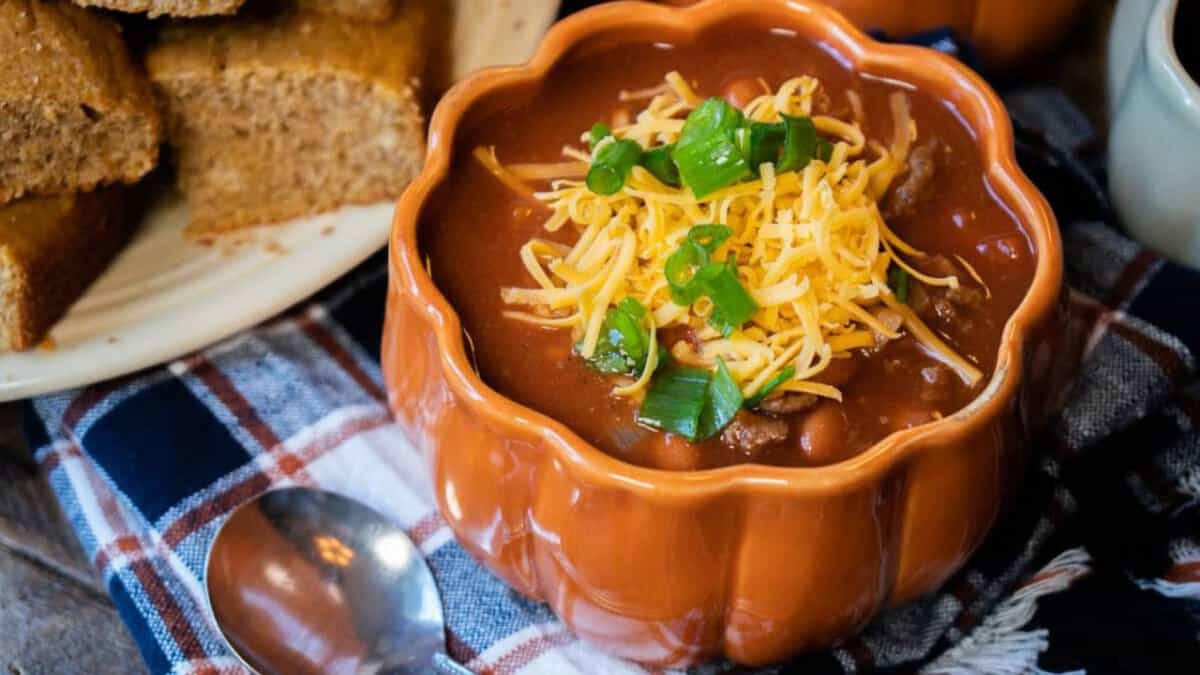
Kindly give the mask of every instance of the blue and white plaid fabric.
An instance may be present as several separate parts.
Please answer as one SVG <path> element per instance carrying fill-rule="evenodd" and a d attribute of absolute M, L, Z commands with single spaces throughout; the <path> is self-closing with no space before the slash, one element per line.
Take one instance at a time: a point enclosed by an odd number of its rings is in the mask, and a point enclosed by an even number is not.
<path fill-rule="evenodd" d="M 1110 672 L 1149 673 L 1194 672 L 1200 661 L 1200 393 L 1193 355 L 1200 346 L 1200 276 L 1141 249 L 1104 223 L 1107 204 L 1093 172 L 1098 139 L 1058 91 L 1024 91 L 1007 96 L 1017 124 L 1023 165 L 1054 202 L 1064 229 L 1072 308 L 1087 340 L 1079 349 L 1084 366 L 1066 408 L 1043 439 L 1016 505 L 970 562 L 937 593 L 888 612 L 841 646 L 774 669 L 821 673 L 924 670 L 935 673 Z M 573 637 L 545 606 L 521 598 L 476 563 L 456 544 L 434 507 L 428 467 L 389 418 L 377 359 L 386 281 L 385 260 L 377 255 L 326 292 L 279 319 L 179 361 L 122 379 L 31 401 L 28 430 L 37 458 L 153 673 L 242 673 L 203 608 L 202 569 L 206 546 L 230 510 L 266 489 L 287 485 L 315 485 L 361 499 L 406 527 L 432 566 L 446 608 L 449 653 L 474 671 L 492 673 L 643 673 L 644 668 L 604 655 Z M 729 664 L 710 664 L 702 672 L 737 670 Z"/>

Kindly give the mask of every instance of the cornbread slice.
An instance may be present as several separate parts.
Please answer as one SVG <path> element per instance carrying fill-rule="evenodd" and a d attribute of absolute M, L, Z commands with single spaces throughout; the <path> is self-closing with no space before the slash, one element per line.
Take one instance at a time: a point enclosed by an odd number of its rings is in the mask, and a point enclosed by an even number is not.
<path fill-rule="evenodd" d="M 0 205 L 27 193 L 51 194 L 91 189 L 103 183 L 136 181 L 156 165 L 163 127 L 146 79 L 124 45 L 115 22 L 67 3 L 36 0 L 0 0 Z"/>
<path fill-rule="evenodd" d="M 0 207 L 0 350 L 21 350 L 36 346 L 53 325 L 105 268 L 128 238 L 134 219 L 126 216 L 124 188 L 112 185 L 93 192 L 52 196 L 29 196 Z"/>
<path fill-rule="evenodd" d="M 247 0 L 71 0 L 77 4 L 86 7 L 94 7 L 129 13 L 146 13 L 151 19 L 161 16 L 184 17 L 196 17 L 234 14 Z"/>
<path fill-rule="evenodd" d="M 364 21 L 384 21 L 391 17 L 395 9 L 395 0 L 298 0 L 298 4 L 304 8 L 319 12 L 335 14 L 349 18 Z"/>
<path fill-rule="evenodd" d="M 148 73 L 165 103 L 169 141 L 175 151 L 180 185 L 191 211 L 190 234 L 208 234 L 328 210 L 347 203 L 361 203 L 395 197 L 418 170 L 423 156 L 423 122 L 417 101 L 419 78 L 425 64 L 423 38 L 428 20 L 423 3 L 409 1 L 386 23 L 366 23 L 306 10 L 289 10 L 277 15 L 175 26 L 147 55 Z"/>

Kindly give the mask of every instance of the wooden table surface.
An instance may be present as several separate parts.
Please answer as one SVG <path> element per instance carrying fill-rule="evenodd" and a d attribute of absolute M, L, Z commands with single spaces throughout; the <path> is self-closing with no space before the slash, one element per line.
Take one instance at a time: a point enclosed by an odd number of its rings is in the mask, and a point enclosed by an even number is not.
<path fill-rule="evenodd" d="M 103 675 L 110 673 L 133 674 L 146 672 L 138 653 L 103 586 L 64 519 L 46 481 L 38 472 L 21 433 L 20 405 L 0 403 L 0 675 L 30 675 L 76 673 Z M 1024 77 L 1064 88 L 1100 128 L 1104 128 L 1103 91 L 1103 47 L 1114 0 L 1092 0 L 1091 9 L 1059 53 L 1042 61 Z"/>
<path fill-rule="evenodd" d="M 146 673 L 138 652 L 102 584 L 63 517 L 47 482 L 38 472 L 22 435 L 20 405 L 0 403 L 0 673 L 7 675 Z"/>

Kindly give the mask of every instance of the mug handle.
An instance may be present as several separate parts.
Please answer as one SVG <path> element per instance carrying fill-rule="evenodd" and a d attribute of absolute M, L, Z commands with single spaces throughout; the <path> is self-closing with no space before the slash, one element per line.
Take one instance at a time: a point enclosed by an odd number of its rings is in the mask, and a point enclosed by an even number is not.
<path fill-rule="evenodd" d="M 1107 100 L 1110 117 L 1114 115 L 1121 99 L 1139 50 L 1144 42 L 1147 26 L 1154 7 L 1160 2 L 1168 2 L 1172 0 L 1120 0 L 1114 14 L 1109 35 L 1107 55 L 1108 62 L 1107 75 Z"/>

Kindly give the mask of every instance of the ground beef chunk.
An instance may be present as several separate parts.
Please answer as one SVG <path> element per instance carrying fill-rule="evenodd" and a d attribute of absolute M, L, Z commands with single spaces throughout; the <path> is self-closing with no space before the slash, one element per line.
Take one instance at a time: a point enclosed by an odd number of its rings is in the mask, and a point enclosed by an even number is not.
<path fill-rule="evenodd" d="M 980 308 L 985 300 L 985 293 L 978 287 L 960 281 L 960 285 L 956 288 L 946 288 L 942 294 L 946 302 L 953 308 L 968 309 L 974 310 Z"/>
<path fill-rule="evenodd" d="M 907 302 L 911 309 L 922 318 L 928 320 L 933 316 L 932 301 L 932 297 L 924 284 L 916 283 L 910 281 Z"/>
<path fill-rule="evenodd" d="M 738 450 L 748 456 L 755 456 L 767 446 L 784 441 L 788 436 L 790 428 L 787 422 L 740 410 L 733 420 L 722 432 L 721 439 L 725 444 Z"/>
<path fill-rule="evenodd" d="M 885 220 L 912 214 L 923 200 L 928 197 L 936 171 L 937 163 L 937 155 L 941 146 L 935 138 L 915 148 L 908 157 L 907 168 L 899 183 L 893 186 L 886 200 L 883 212 Z"/>
<path fill-rule="evenodd" d="M 923 258 L 917 263 L 921 271 L 929 275 L 936 277 L 961 276 L 961 273 L 957 266 L 949 257 L 939 254 L 932 254 Z"/>
<path fill-rule="evenodd" d="M 758 411 L 777 416 L 797 413 L 808 409 L 816 404 L 818 398 L 811 394 L 792 392 L 786 392 L 781 395 L 763 400 L 756 408 Z"/>
<path fill-rule="evenodd" d="M 979 287 L 952 262 L 947 257 L 940 255 L 933 255 L 920 262 L 922 271 L 935 277 L 957 276 L 959 281 L 958 288 L 938 287 L 929 287 L 919 283 L 910 284 L 909 304 L 915 312 L 925 320 L 937 322 L 941 326 L 955 325 L 961 333 L 971 330 L 973 322 L 967 317 L 968 312 L 979 309 L 986 300 L 985 292 Z"/>
<path fill-rule="evenodd" d="M 957 288 L 925 288 L 913 298 L 913 308 L 923 319 L 939 321 L 941 325 L 957 325 L 965 331 L 967 319 L 964 310 L 974 310 L 979 308 L 985 299 L 984 293 L 977 288 L 961 285 Z"/>

